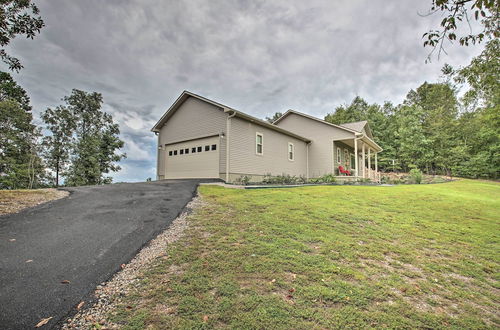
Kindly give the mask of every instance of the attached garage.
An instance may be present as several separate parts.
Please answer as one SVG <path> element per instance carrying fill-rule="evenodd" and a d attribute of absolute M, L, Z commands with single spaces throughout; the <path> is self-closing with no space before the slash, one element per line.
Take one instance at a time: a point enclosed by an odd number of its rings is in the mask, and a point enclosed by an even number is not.
<path fill-rule="evenodd" d="M 209 137 L 166 145 L 165 156 L 165 179 L 171 179 L 194 178 L 219 178 L 219 136 Z"/>

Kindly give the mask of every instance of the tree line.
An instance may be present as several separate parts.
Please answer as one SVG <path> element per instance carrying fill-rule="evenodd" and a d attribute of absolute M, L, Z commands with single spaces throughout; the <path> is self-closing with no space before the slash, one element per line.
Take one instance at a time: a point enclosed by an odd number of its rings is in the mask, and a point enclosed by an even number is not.
<path fill-rule="evenodd" d="M 83 91 L 74 89 L 70 95 L 63 98 L 64 104 L 56 107 L 47 109 L 41 114 L 42 128 L 34 124 L 32 110 L 29 97 L 24 89 L 17 84 L 9 73 L 0 71 L 0 143 L 0 189 L 28 189 L 51 186 L 59 186 L 62 178 L 65 186 L 89 185 L 110 183 L 112 179 L 108 174 L 121 169 L 116 163 L 126 156 L 118 152 L 124 143 L 119 137 L 119 128 L 110 115 L 101 110 L 103 99 L 100 93 Z"/>
<path fill-rule="evenodd" d="M 369 104 L 360 97 L 356 97 L 350 104 L 337 107 L 333 112 L 325 116 L 326 121 L 337 124 L 363 120 L 367 120 L 373 132 L 375 140 L 385 150 L 380 154 L 379 167 L 385 171 L 396 170 L 407 171 L 415 167 L 429 174 L 444 174 L 456 176 L 476 178 L 500 178 L 500 40 L 494 39 L 487 43 L 485 50 L 466 67 L 455 69 L 448 65 L 443 66 L 442 81 L 437 83 L 425 83 L 408 93 L 402 104 L 394 105 L 388 102 L 381 104 Z"/>

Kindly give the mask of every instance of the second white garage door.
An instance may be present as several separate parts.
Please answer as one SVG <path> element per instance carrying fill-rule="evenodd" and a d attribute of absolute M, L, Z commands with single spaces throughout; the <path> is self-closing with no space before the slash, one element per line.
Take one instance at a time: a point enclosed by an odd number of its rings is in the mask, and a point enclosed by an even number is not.
<path fill-rule="evenodd" d="M 195 178 L 219 178 L 219 136 L 206 138 L 196 140 L 167 145 L 166 150 L 166 160 L 165 164 L 166 168 L 165 174 L 166 179 Z"/>

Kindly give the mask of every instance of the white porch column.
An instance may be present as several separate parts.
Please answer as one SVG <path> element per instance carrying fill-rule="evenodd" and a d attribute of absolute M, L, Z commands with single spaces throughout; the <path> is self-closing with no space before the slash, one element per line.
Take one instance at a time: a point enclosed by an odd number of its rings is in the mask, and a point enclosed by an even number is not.
<path fill-rule="evenodd" d="M 366 143 L 362 142 L 362 177 L 365 178 L 365 144 Z"/>
<path fill-rule="evenodd" d="M 371 149 L 372 148 L 368 147 L 368 178 L 370 178 L 371 180 L 372 176 L 371 159 Z"/>
<path fill-rule="evenodd" d="M 355 163 L 355 176 L 359 176 L 358 161 L 358 150 L 357 139 L 355 136 L 354 141 L 354 145 Z"/>
<path fill-rule="evenodd" d="M 375 171 L 378 172 L 378 165 L 377 158 L 378 152 L 375 152 Z"/>

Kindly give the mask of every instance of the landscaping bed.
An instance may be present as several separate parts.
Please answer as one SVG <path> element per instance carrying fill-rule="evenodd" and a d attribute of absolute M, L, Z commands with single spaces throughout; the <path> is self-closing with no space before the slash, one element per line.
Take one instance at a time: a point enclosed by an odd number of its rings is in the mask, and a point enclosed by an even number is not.
<path fill-rule="evenodd" d="M 499 328 L 498 308 L 500 288 L 499 281 L 500 183 L 460 180 L 438 185 L 399 185 L 387 190 L 382 187 L 318 186 L 293 189 L 238 190 L 212 186 L 200 186 L 200 193 L 204 204 L 187 217 L 189 226 L 183 237 L 165 250 L 165 255 L 156 259 L 141 271 L 139 278 L 108 314 L 106 322 L 125 329 L 159 328 L 246 328 L 301 329 L 389 327 L 394 328 Z"/>

